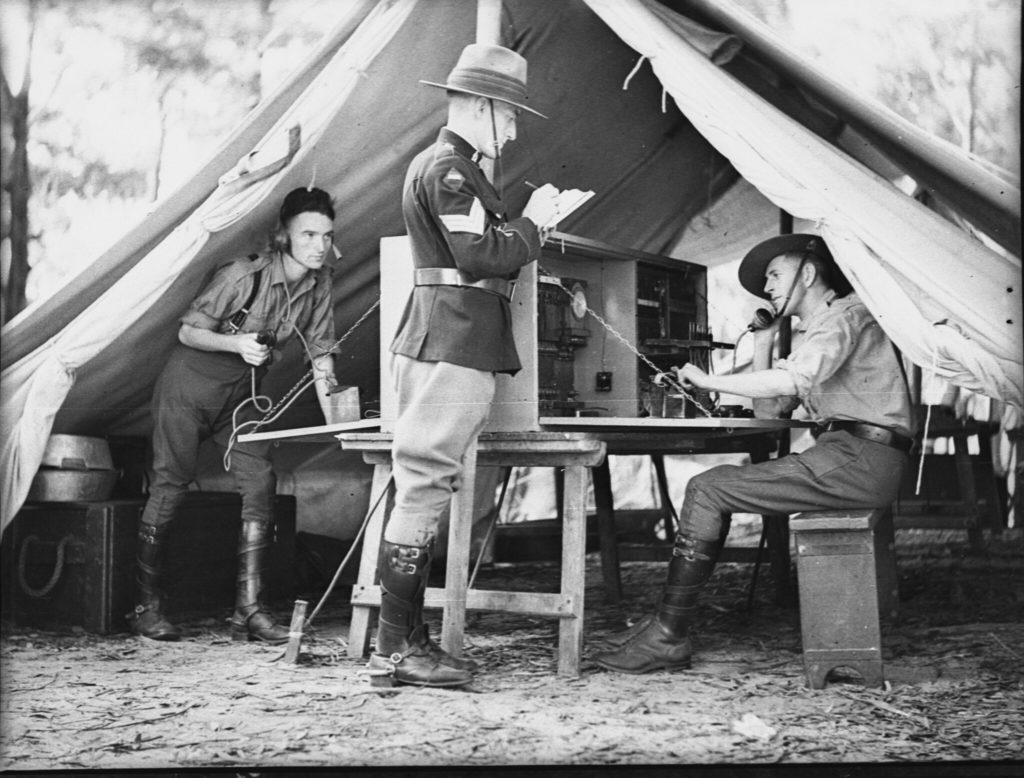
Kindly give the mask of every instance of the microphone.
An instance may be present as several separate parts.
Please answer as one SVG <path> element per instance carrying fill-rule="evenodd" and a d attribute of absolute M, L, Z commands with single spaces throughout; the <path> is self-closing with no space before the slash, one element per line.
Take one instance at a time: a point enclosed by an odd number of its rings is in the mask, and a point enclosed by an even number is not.
<path fill-rule="evenodd" d="M 760 308 L 755 311 L 752 321 L 747 326 L 747 331 L 752 332 L 765 329 L 771 325 L 777 316 L 769 309 Z"/>
<path fill-rule="evenodd" d="M 277 344 L 277 338 L 275 329 L 266 328 L 258 333 L 256 339 L 257 343 L 268 346 L 271 351 L 268 356 L 263 365 L 269 367 L 273 362 L 273 350 Z"/>

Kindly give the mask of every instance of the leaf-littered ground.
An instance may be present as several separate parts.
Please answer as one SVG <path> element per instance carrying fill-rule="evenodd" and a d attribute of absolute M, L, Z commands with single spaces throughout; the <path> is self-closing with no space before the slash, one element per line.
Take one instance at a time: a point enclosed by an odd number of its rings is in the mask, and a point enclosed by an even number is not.
<path fill-rule="evenodd" d="M 603 637 L 624 627 L 656 601 L 664 578 L 664 563 L 623 564 L 624 601 L 613 606 L 605 602 L 598 555 L 587 558 L 585 657 L 580 678 L 556 674 L 557 623 L 551 619 L 474 612 L 468 618 L 466 653 L 482 665 L 472 685 L 461 690 L 373 688 L 361 672 L 365 661 L 347 658 L 348 590 L 338 590 L 306 635 L 298 664 L 284 662 L 281 648 L 231 641 L 224 614 L 200 614 L 182 622 L 186 637 L 179 643 L 160 643 L 128 635 L 58 634 L 4 624 L 1 646 L 0 770 L 23 770 L 374 766 L 410 766 L 872 763 L 980 761 L 1002 768 L 1024 758 L 1024 532 L 1015 529 L 988 539 L 985 554 L 970 555 L 962 533 L 914 530 L 897 533 L 902 618 L 884 629 L 886 688 L 867 689 L 855 677 L 837 678 L 823 690 L 810 690 L 804 682 L 798 609 L 774 604 L 773 588 L 763 572 L 752 609 L 746 608 L 751 566 L 720 564 L 707 588 L 693 633 L 697 652 L 691 671 L 632 676 L 605 672 L 589 660 Z M 484 568 L 477 584 L 483 588 L 556 589 L 558 564 L 535 563 Z M 439 613 L 428 612 L 435 636 L 439 631 Z M 289 603 L 280 603 L 279 617 L 287 623 Z"/>

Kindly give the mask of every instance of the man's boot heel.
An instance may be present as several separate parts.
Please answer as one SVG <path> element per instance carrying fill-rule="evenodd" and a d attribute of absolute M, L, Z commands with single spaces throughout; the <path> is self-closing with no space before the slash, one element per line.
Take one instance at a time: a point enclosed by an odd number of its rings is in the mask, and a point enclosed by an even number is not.
<path fill-rule="evenodd" d="M 381 605 L 375 649 L 366 668 L 372 684 L 378 678 L 381 686 L 399 684 L 441 688 L 451 688 L 469 684 L 474 677 L 468 667 L 475 665 L 471 660 L 462 660 L 452 657 L 431 641 L 422 613 L 430 556 L 429 548 L 396 544 L 385 541 L 381 548 Z"/>

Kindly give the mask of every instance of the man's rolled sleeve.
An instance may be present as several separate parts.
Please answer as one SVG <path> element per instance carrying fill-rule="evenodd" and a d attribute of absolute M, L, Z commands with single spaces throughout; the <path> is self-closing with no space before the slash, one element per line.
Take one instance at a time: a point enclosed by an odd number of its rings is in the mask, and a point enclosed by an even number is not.
<path fill-rule="evenodd" d="M 309 344 L 314 359 L 330 352 L 336 341 L 334 324 L 331 273 L 330 268 L 325 268 L 319 276 L 314 294 L 315 298 L 307 327 L 304 332 L 304 336 Z"/>
<path fill-rule="evenodd" d="M 188 309 L 179 319 L 181 323 L 203 329 L 215 331 L 220 327 L 220 323 L 228 318 L 244 304 L 239 283 L 240 277 L 233 265 L 228 265 L 219 269 L 207 285 L 192 302 Z"/>

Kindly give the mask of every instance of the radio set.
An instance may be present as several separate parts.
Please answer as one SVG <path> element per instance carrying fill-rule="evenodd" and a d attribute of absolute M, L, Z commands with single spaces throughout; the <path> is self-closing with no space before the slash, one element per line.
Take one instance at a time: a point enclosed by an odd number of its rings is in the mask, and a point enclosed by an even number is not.
<path fill-rule="evenodd" d="M 513 378 L 500 378 L 487 429 L 492 432 L 538 431 L 557 425 L 567 417 L 592 417 L 634 419 L 645 416 L 695 417 L 710 414 L 712 404 L 706 392 L 690 392 L 689 398 L 655 382 L 655 376 L 687 361 L 709 369 L 712 349 L 733 347 L 713 340 L 707 317 L 707 269 L 702 265 L 629 249 L 556 232 L 544 244 L 541 259 L 520 269 L 510 301 L 514 336 L 523 369 Z M 387 371 L 386 355 L 412 287 L 413 264 L 407 236 L 382 238 L 380 251 L 381 287 L 390 291 L 381 298 L 381 371 Z M 389 376 L 381 375 L 381 430 L 393 431 L 398 408 Z"/>

